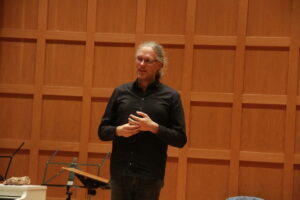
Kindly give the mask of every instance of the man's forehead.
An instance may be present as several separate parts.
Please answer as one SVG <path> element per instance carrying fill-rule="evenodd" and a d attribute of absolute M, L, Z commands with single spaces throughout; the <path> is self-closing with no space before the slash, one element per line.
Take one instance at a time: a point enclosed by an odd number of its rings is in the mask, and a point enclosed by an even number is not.
<path fill-rule="evenodd" d="M 137 55 L 150 56 L 155 56 L 155 53 L 151 47 L 144 47 L 140 48 L 137 52 Z"/>

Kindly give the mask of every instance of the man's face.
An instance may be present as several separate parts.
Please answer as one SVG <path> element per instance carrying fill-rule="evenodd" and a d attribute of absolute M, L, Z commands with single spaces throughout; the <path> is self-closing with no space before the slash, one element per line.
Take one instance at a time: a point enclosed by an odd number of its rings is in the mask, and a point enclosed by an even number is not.
<path fill-rule="evenodd" d="M 155 53 L 151 47 L 148 47 L 146 46 L 139 49 L 136 55 L 136 62 L 137 74 L 137 78 L 141 81 L 146 81 L 151 82 L 155 80 L 155 77 L 157 73 L 161 68 L 161 63 L 156 60 L 156 56 Z"/>

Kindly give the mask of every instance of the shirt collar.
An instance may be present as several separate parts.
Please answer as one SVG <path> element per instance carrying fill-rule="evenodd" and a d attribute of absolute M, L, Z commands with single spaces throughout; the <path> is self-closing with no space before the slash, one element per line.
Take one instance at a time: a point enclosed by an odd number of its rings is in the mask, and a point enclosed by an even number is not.
<path fill-rule="evenodd" d="M 161 83 L 157 80 L 155 80 L 148 86 L 147 90 L 150 89 L 154 88 L 158 88 Z M 133 83 L 133 88 L 136 89 L 141 89 L 138 84 L 138 80 L 136 79 Z"/>

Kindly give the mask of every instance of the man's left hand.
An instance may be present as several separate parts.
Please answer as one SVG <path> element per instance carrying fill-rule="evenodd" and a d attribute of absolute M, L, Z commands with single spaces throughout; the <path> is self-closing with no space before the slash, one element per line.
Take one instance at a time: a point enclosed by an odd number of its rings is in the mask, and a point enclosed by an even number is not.
<path fill-rule="evenodd" d="M 130 115 L 128 119 L 129 123 L 130 124 L 134 125 L 138 125 L 141 132 L 142 131 L 149 131 L 155 134 L 156 133 L 158 132 L 159 125 L 150 118 L 146 113 L 139 111 L 136 112 L 138 116 L 131 114 Z"/>

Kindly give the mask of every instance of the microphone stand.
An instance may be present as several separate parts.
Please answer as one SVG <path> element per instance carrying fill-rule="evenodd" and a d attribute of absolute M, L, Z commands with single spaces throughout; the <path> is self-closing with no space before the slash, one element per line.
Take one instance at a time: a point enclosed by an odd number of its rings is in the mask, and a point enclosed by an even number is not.
<path fill-rule="evenodd" d="M 70 191 L 70 186 L 67 186 L 66 188 L 66 192 L 67 196 L 66 200 L 71 200 L 72 191 Z"/>
<path fill-rule="evenodd" d="M 69 172 L 69 177 L 67 182 L 66 193 L 67 197 L 66 200 L 71 200 L 71 195 L 73 194 L 71 190 L 70 192 L 70 189 L 74 182 L 74 178 L 75 176 L 74 172 Z M 74 157 L 72 163 L 70 164 L 70 168 L 77 168 L 77 159 L 78 158 Z"/>

